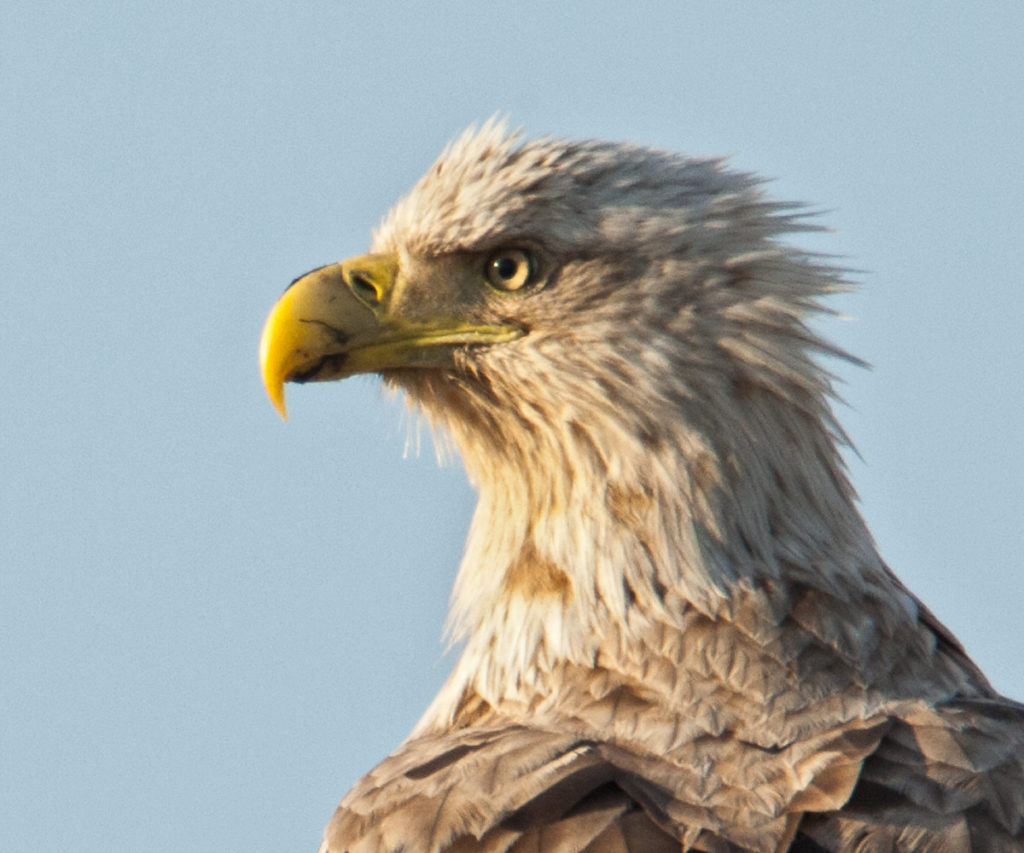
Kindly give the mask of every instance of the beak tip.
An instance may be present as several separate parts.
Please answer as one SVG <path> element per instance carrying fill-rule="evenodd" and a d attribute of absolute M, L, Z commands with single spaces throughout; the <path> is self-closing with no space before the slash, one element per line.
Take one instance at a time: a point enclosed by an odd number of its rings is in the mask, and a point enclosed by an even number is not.
<path fill-rule="evenodd" d="M 285 402 L 284 387 L 284 382 L 271 382 L 267 381 L 266 384 L 266 391 L 274 408 L 280 416 L 282 420 L 287 421 L 287 411 Z"/>
<path fill-rule="evenodd" d="M 282 347 L 276 339 L 281 323 L 280 301 L 272 311 L 266 322 L 260 341 L 259 356 L 260 372 L 266 392 L 273 406 L 283 420 L 287 420 L 284 385 L 286 371 L 282 359 Z"/>

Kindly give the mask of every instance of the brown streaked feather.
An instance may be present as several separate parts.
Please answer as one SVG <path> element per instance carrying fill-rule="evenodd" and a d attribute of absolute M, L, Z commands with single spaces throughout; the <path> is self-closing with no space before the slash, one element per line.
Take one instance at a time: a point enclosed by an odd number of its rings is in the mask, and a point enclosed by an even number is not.
<path fill-rule="evenodd" d="M 504 583 L 506 593 L 513 595 L 517 594 L 529 597 L 553 596 L 565 599 L 572 594 L 572 584 L 567 574 L 554 563 L 539 556 L 531 541 L 524 546 L 517 560 L 510 565 L 506 573 Z"/>
<path fill-rule="evenodd" d="M 917 708 L 898 720 L 864 763 L 858 785 L 841 811 L 806 815 L 799 831 L 829 850 L 917 850 L 1018 851 L 1024 848 L 1024 767 L 1019 759 L 1024 746 L 1024 706 L 1003 699 L 955 700 L 935 708 Z"/>
<path fill-rule="evenodd" d="M 803 787 L 785 803 L 776 819 L 762 813 L 759 826 L 737 805 L 743 792 L 714 791 L 665 756 L 639 755 L 626 749 L 565 734 L 511 726 L 501 729 L 472 728 L 410 742 L 364 779 L 342 803 L 326 832 L 324 851 L 522 851 L 564 851 L 707 850 L 760 851 L 821 849 L 833 851 L 1020 850 L 1024 844 L 1024 769 L 1003 750 L 993 750 L 995 743 L 1022 739 L 1022 706 L 987 702 L 960 702 L 938 711 L 915 706 L 903 708 L 905 716 L 881 718 L 871 726 L 858 725 L 813 745 L 804 764 L 794 761 L 784 784 Z"/>

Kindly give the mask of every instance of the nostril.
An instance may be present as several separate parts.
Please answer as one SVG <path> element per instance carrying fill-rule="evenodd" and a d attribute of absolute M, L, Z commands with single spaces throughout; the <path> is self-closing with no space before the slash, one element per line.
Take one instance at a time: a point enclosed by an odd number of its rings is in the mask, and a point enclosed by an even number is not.
<path fill-rule="evenodd" d="M 376 286 L 366 274 L 358 271 L 353 271 L 349 278 L 349 284 L 354 294 L 363 302 L 371 305 L 375 305 L 379 303 L 381 298 L 380 292 Z"/>

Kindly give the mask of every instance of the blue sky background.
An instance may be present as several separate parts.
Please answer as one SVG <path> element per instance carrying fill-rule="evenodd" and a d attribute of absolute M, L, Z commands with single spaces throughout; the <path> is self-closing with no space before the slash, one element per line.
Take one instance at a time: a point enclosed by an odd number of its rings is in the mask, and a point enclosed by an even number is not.
<path fill-rule="evenodd" d="M 36 0 L 5 5 L 0 41 L 0 850 L 313 851 L 330 812 L 347 787 L 405 736 L 449 670 L 439 635 L 474 498 L 457 463 L 439 469 L 426 434 L 419 455 L 406 451 L 409 420 L 371 377 L 289 391 L 291 422 L 281 423 L 262 394 L 255 360 L 260 327 L 272 303 L 295 274 L 366 249 L 370 229 L 462 127 L 501 111 L 533 133 L 626 139 L 698 154 L 732 154 L 736 165 L 776 177 L 774 195 L 813 202 L 836 231 L 802 240 L 860 269 L 861 291 L 835 303 L 854 320 L 827 322 L 824 332 L 875 365 L 871 372 L 838 365 L 848 406 L 839 412 L 864 457 L 850 462 L 874 534 L 895 571 L 955 630 L 1001 690 L 1024 699 L 1021 553 L 1024 548 L 1024 271 L 1024 4 L 740 2 L 539 3 L 60 3 Z"/>

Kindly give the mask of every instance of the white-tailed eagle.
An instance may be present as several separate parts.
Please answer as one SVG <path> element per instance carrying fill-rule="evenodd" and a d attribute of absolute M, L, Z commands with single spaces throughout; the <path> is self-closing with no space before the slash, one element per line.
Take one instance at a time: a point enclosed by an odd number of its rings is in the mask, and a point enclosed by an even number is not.
<path fill-rule="evenodd" d="M 845 286 L 838 271 L 784 241 L 809 227 L 799 208 L 765 199 L 759 179 L 711 161 L 622 144 L 522 139 L 492 122 L 454 142 L 375 232 L 371 253 L 313 271 L 294 282 L 270 313 L 261 344 L 262 373 L 271 398 L 283 414 L 283 383 L 330 380 L 375 371 L 455 440 L 480 497 L 453 596 L 452 626 L 465 647 L 447 683 L 406 742 L 354 786 L 327 827 L 322 851 L 333 853 L 758 851 L 1007 851 L 1024 849 L 1024 707 L 996 693 L 956 640 L 886 567 L 859 512 L 838 451 L 844 440 L 830 408 L 831 383 L 817 356 L 840 354 L 808 327 L 824 296 Z"/>

